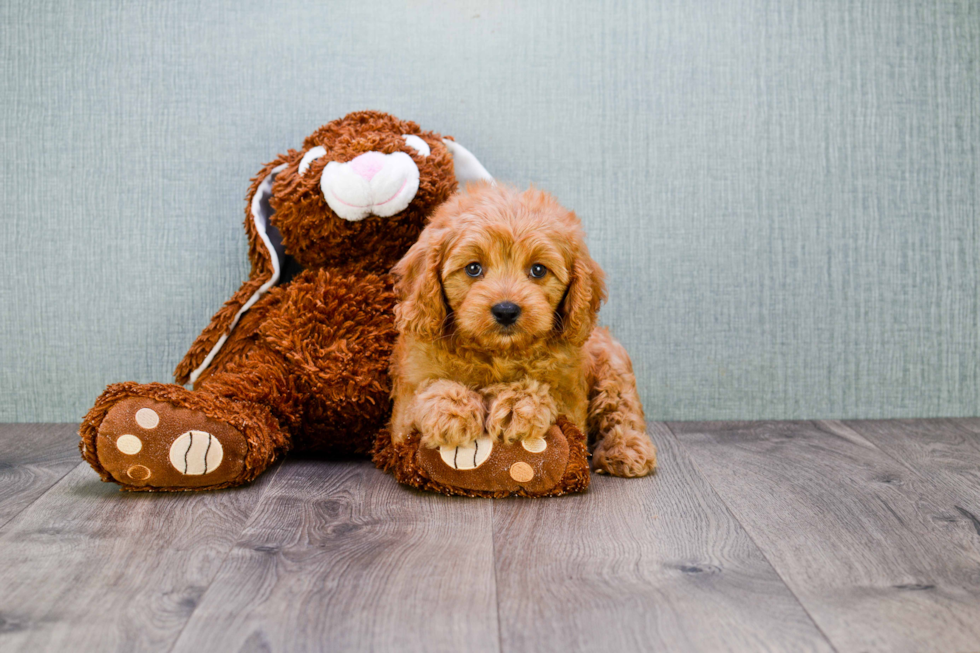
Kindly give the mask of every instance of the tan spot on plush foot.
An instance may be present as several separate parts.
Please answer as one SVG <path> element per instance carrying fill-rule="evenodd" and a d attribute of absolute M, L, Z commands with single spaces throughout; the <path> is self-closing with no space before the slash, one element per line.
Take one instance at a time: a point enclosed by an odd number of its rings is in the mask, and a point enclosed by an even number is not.
<path fill-rule="evenodd" d="M 149 408 L 142 408 L 136 412 L 135 419 L 138 425 L 143 428 L 149 430 L 156 428 L 159 423 L 159 416 L 155 411 Z"/>
<path fill-rule="evenodd" d="M 534 477 L 534 472 L 532 467 L 528 464 L 524 462 L 516 462 L 510 468 L 509 473 L 512 478 L 519 483 L 526 483 L 531 481 Z"/>
<path fill-rule="evenodd" d="M 223 448 L 218 439 L 204 431 L 192 430 L 182 434 L 171 445 L 169 459 L 172 466 L 179 472 L 185 475 L 203 475 L 215 470 L 221 463 L 223 456 Z"/>
<path fill-rule="evenodd" d="M 143 481 L 147 479 L 151 476 L 151 471 L 146 467 L 142 465 L 134 465 L 128 469 L 127 474 L 130 478 L 136 481 Z"/>
<path fill-rule="evenodd" d="M 456 470 L 469 470 L 477 468 L 489 458 L 493 447 L 493 441 L 488 437 L 482 437 L 468 444 L 456 447 L 442 446 L 439 449 L 440 456 L 445 464 Z"/>
<path fill-rule="evenodd" d="M 525 450 L 531 453 L 540 453 L 546 450 L 547 446 L 546 442 L 544 438 L 534 438 L 522 441 L 522 445 Z"/>
<path fill-rule="evenodd" d="M 116 441 L 116 446 L 119 451 L 127 455 L 136 455 L 142 448 L 142 441 L 134 435 L 128 434 L 123 434 Z"/>

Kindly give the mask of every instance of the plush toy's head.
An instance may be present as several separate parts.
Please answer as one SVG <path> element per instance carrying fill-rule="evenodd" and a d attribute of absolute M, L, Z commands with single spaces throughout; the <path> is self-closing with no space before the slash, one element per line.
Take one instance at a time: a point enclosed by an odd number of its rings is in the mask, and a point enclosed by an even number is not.
<path fill-rule="evenodd" d="M 448 137 L 420 129 L 418 125 L 380 112 L 363 110 L 326 124 L 304 140 L 303 150 L 292 150 L 266 165 L 252 183 L 246 221 L 254 276 L 278 275 L 287 255 L 302 267 L 351 266 L 374 272 L 386 272 L 414 243 L 433 210 L 457 190 L 458 182 L 491 178 L 471 153 Z"/>
<path fill-rule="evenodd" d="M 249 286 L 255 289 L 219 327 L 222 334 L 192 371 L 179 366 L 177 376 L 195 384 L 217 355 L 242 315 L 275 285 L 287 280 L 300 268 L 340 267 L 361 272 L 386 273 L 416 240 L 433 211 L 456 191 L 460 183 L 493 179 L 474 156 L 450 138 L 421 130 L 417 124 L 379 112 L 361 111 L 326 124 L 304 140 L 303 150 L 290 150 L 263 167 L 249 189 L 245 223 L 252 267 Z"/>

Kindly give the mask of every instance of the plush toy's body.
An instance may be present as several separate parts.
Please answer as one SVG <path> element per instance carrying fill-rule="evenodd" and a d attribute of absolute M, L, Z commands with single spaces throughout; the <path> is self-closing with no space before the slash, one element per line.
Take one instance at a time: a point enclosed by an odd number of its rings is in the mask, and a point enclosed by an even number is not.
<path fill-rule="evenodd" d="M 124 383 L 109 386 L 82 422 L 82 455 L 106 480 L 118 482 L 126 489 L 159 490 L 212 489 L 251 481 L 285 451 L 293 449 L 332 455 L 365 454 L 390 414 L 388 363 L 396 335 L 392 313 L 395 302 L 389 270 L 415 241 L 433 210 L 457 190 L 457 181 L 490 176 L 462 146 L 409 122 L 376 112 L 358 112 L 328 124 L 306 139 L 302 151 L 292 150 L 262 168 L 249 191 L 246 223 L 252 275 L 211 321 L 175 371 L 178 384 L 193 384 L 193 391 L 177 385 Z"/>

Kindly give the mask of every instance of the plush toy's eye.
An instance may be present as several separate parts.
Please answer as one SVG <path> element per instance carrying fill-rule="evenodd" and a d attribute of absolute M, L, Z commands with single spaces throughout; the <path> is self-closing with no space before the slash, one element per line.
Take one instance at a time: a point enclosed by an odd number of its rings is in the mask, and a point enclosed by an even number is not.
<path fill-rule="evenodd" d="M 481 276 L 483 272 L 482 264 L 476 262 L 472 262 L 465 267 L 465 271 L 468 276 L 475 278 Z"/>
<path fill-rule="evenodd" d="M 326 149 L 322 146 L 315 146 L 305 153 L 301 160 L 298 171 L 300 175 L 305 175 L 309 169 L 312 162 L 326 154 Z"/>
<path fill-rule="evenodd" d="M 423 157 L 427 157 L 431 152 L 429 145 L 421 138 L 415 135 L 402 135 L 407 145 L 414 149 Z"/>
<path fill-rule="evenodd" d="M 543 265 L 536 263 L 531 266 L 529 273 L 532 278 L 536 279 L 540 279 L 544 277 L 547 273 L 547 268 Z"/>

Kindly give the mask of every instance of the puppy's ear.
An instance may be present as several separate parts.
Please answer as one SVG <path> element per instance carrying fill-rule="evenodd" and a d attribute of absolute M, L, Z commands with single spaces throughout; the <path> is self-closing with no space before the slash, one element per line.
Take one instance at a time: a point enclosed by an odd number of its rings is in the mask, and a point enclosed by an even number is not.
<path fill-rule="evenodd" d="M 606 298 L 606 290 L 604 280 L 604 273 L 597 263 L 591 258 L 585 244 L 581 243 L 578 247 L 570 273 L 569 284 L 563 301 L 558 310 L 561 337 L 577 346 L 581 346 L 587 341 L 595 326 L 600 305 Z"/>
<path fill-rule="evenodd" d="M 436 339 L 442 335 L 447 316 L 447 312 L 439 275 L 445 230 L 430 227 L 424 230 L 418 240 L 392 270 L 397 279 L 394 288 L 399 300 L 395 308 L 396 325 L 400 333 L 410 333 L 424 339 Z"/>

